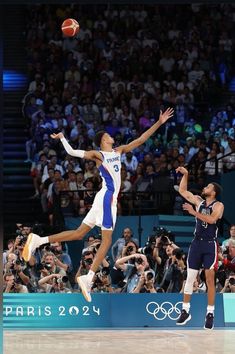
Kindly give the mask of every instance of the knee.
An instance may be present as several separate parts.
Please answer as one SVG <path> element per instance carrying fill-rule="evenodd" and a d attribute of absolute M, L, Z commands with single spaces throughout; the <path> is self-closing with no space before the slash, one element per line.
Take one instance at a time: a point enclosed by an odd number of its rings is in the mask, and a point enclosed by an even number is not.
<path fill-rule="evenodd" d="M 191 269 L 189 268 L 187 271 L 187 277 L 184 289 L 184 293 L 187 294 L 191 295 L 193 291 L 193 285 L 198 273 L 198 271 L 197 270 Z"/>

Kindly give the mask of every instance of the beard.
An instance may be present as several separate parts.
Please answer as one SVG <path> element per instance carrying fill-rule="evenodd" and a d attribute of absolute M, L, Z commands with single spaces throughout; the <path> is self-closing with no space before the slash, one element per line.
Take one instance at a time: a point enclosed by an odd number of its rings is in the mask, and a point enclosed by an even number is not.
<path fill-rule="evenodd" d="M 202 198 L 205 199 L 207 199 L 205 198 L 209 196 L 207 193 L 203 192 L 202 192 L 201 195 Z"/>

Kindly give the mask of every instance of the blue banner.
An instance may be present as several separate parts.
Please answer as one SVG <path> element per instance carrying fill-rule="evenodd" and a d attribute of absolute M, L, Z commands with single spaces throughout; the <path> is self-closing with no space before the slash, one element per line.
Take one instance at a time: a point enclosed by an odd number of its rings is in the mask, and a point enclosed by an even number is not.
<path fill-rule="evenodd" d="M 225 322 L 225 326 L 235 326 L 235 293 L 224 293 L 223 297 L 224 303 L 224 312 Z"/>
<path fill-rule="evenodd" d="M 8 329 L 66 329 L 89 328 L 106 328 L 117 327 L 121 328 L 134 327 L 176 327 L 176 321 L 179 317 L 182 306 L 182 294 L 92 294 L 92 303 L 86 302 L 81 294 L 4 294 L 3 328 Z M 206 312 L 207 302 L 207 298 L 205 294 L 196 294 L 192 296 L 191 309 L 192 319 L 187 323 L 186 327 L 203 327 Z M 218 294 L 216 298 L 215 327 L 224 327 L 223 300 L 222 294 Z"/>

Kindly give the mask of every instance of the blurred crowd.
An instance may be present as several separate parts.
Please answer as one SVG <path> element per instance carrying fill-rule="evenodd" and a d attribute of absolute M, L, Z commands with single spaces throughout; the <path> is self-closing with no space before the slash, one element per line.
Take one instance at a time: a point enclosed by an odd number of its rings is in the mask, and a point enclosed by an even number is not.
<path fill-rule="evenodd" d="M 200 193 L 207 179 L 235 169 L 235 101 L 233 95 L 223 98 L 234 75 L 234 34 L 235 4 L 202 5 L 198 4 L 188 5 L 45 5 L 27 6 L 25 34 L 29 83 L 28 91 L 23 100 L 23 111 L 28 124 L 29 138 L 26 144 L 27 162 L 31 164 L 31 174 L 35 190 L 34 198 L 40 198 L 43 213 L 47 216 L 51 225 L 56 226 L 64 219 L 60 208 L 72 207 L 74 215 L 84 216 L 90 210 L 95 194 L 102 182 L 94 162 L 77 159 L 67 155 L 59 142 L 50 138 L 50 133 L 62 131 L 74 149 L 90 150 L 96 148 L 93 139 L 97 131 L 104 129 L 115 138 L 116 145 L 125 144 L 136 138 L 157 120 L 160 112 L 169 106 L 174 107 L 175 116 L 141 147 L 122 156 L 121 188 L 118 206 L 118 214 L 130 214 L 134 205 L 143 207 L 147 199 L 152 211 L 162 200 L 156 202 L 156 194 L 165 191 L 175 199 L 166 201 L 166 209 L 172 213 L 179 211 L 180 198 L 176 193 L 180 178 L 174 170 L 179 166 L 187 166 L 189 173 L 189 189 Z M 104 260 L 94 279 L 92 292 L 147 292 L 182 292 L 187 270 L 185 253 L 178 247 L 173 235 L 167 230 L 160 228 L 148 238 L 146 245 L 140 245 L 128 226 L 113 245 L 111 255 Z M 28 263 L 23 260 L 22 251 L 28 235 L 33 230 L 30 225 L 17 224 L 16 234 L 9 240 L 3 256 L 4 276 L 4 292 L 67 292 L 80 292 L 75 279 L 78 275 L 88 273 L 101 239 L 95 235 L 87 237 L 81 256 L 79 267 L 74 267 L 66 244 L 56 243 L 44 246 L 37 250 Z M 218 268 L 215 279 L 217 292 L 235 292 L 235 225 L 231 225 L 227 240 L 220 247 Z M 64 38 L 60 28 L 64 18 L 75 18 L 80 24 L 80 31 L 76 37 Z M 193 292 L 207 292 L 204 272 L 200 270 Z"/>
<path fill-rule="evenodd" d="M 137 137 L 158 119 L 159 112 L 169 106 L 174 107 L 176 116 L 141 147 L 122 156 L 122 178 L 121 193 L 131 193 L 119 202 L 118 214 L 128 214 L 133 208 L 133 192 L 146 193 L 140 198 L 154 200 L 148 207 L 154 208 L 155 196 L 147 193 L 156 193 L 165 188 L 169 192 L 180 180 L 174 169 L 187 164 L 190 174 L 190 182 L 195 190 L 201 190 L 206 177 L 220 174 L 235 169 L 235 104 L 234 97 L 222 99 L 234 74 L 234 30 L 235 6 L 231 4 L 211 5 L 122 5 L 93 5 L 37 5 L 28 7 L 25 35 L 28 63 L 29 89 L 23 101 L 25 116 L 28 122 L 30 137 L 26 144 L 27 162 L 32 163 L 31 172 L 35 190 L 34 198 L 40 198 L 43 212 L 48 215 L 51 225 L 59 211 L 59 191 L 67 190 L 71 192 L 62 201 L 63 207 L 72 202 L 75 215 L 85 215 L 89 209 L 94 197 L 92 190 L 98 190 L 101 182 L 97 168 L 93 162 L 79 160 L 66 155 L 60 143 L 49 138 L 51 133 L 62 131 L 74 148 L 91 150 L 95 148 L 93 138 L 98 130 L 104 129 L 114 137 L 117 145 L 127 143 Z M 60 27 L 63 20 L 69 17 L 77 19 L 80 24 L 80 31 L 76 37 L 63 37 Z M 174 212 L 174 199 L 166 209 Z M 165 176 L 170 185 L 164 187 Z"/>
<path fill-rule="evenodd" d="M 112 246 L 111 254 L 105 258 L 95 275 L 91 292 L 128 293 L 154 293 L 158 292 L 177 293 L 183 292 L 187 272 L 186 261 L 186 254 L 179 248 L 175 242 L 174 236 L 170 231 L 160 227 L 155 230 L 154 234 L 150 235 L 145 245 L 139 245 L 130 228 L 126 227 L 120 236 Z M 3 265 L 4 271 L 3 280 L 5 293 L 63 293 L 80 292 L 76 279 L 78 276 L 87 274 L 90 268 L 101 241 L 99 237 L 91 234 L 87 237 L 82 250 L 78 269 L 74 267 L 66 245 L 58 242 L 43 246 L 35 251 L 29 262 L 25 262 L 22 257 L 22 251 L 28 235 L 33 230 L 29 225 L 17 224 L 16 237 L 8 240 L 6 249 L 3 254 Z M 218 266 L 215 279 L 217 292 L 224 293 L 235 292 L 235 225 L 231 225 L 228 237 L 219 248 L 218 259 Z M 197 279 L 194 284 L 194 293 L 205 293 L 207 289 L 204 271 L 200 269 Z"/>

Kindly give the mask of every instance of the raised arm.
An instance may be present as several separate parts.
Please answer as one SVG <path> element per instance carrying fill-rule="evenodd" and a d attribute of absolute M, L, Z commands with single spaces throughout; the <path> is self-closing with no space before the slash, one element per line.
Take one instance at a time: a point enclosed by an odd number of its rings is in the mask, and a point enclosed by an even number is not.
<path fill-rule="evenodd" d="M 119 151 L 122 155 L 122 153 L 126 153 L 133 150 L 134 149 L 141 145 L 147 140 L 148 140 L 151 135 L 163 124 L 170 118 L 173 116 L 174 112 L 175 111 L 171 108 L 168 108 L 164 113 L 160 112 L 159 120 L 155 123 L 146 131 L 138 138 L 129 143 L 130 144 L 120 146 L 115 150 Z"/>
<path fill-rule="evenodd" d="M 193 195 L 194 194 L 187 190 L 188 184 L 188 172 L 186 168 L 182 167 L 178 167 L 176 170 L 177 174 L 179 172 L 184 175 L 183 176 L 180 183 L 179 188 L 179 193 L 188 201 L 196 206 L 198 206 L 202 200 L 201 197 Z"/>
<path fill-rule="evenodd" d="M 100 152 L 93 150 L 89 151 L 81 150 L 77 150 L 73 149 L 64 136 L 63 133 L 59 132 L 61 133 L 55 134 L 56 133 L 51 134 L 51 138 L 56 139 L 60 139 L 67 153 L 72 156 L 82 158 L 89 160 L 100 161 L 102 162 L 102 156 Z"/>

